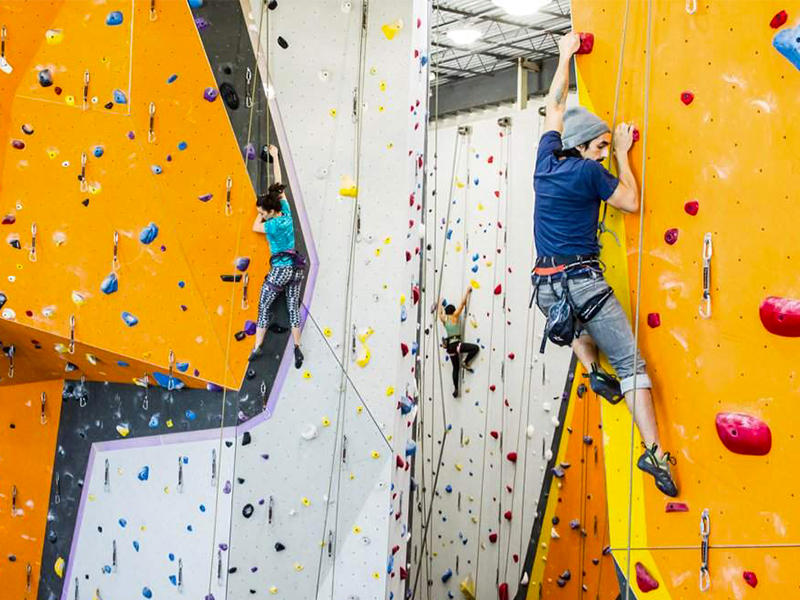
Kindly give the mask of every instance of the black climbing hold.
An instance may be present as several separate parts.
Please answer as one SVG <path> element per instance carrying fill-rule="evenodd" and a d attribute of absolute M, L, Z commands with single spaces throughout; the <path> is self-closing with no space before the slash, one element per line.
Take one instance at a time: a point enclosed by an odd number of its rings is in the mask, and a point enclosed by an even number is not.
<path fill-rule="evenodd" d="M 219 87 L 219 91 L 227 107 L 232 110 L 238 109 L 240 104 L 239 97 L 234 87 L 229 82 L 224 82 Z"/>
<path fill-rule="evenodd" d="M 10 246 L 16 249 L 21 249 L 21 244 L 19 240 L 17 239 L 12 239 L 8 241 L 8 242 Z"/>
<path fill-rule="evenodd" d="M 600 560 L 597 558 L 592 558 L 592 561 L 593 565 L 597 566 L 599 564 Z"/>
<path fill-rule="evenodd" d="M 34 132 L 33 126 L 29 124 L 23 124 L 21 127 L 22 132 L 27 135 L 32 135 Z"/>
<path fill-rule="evenodd" d="M 581 383 L 578 387 L 576 391 L 577 394 L 579 398 L 583 398 L 583 397 L 587 390 L 587 386 L 585 384 Z"/>
<path fill-rule="evenodd" d="M 238 567 L 231 567 L 228 569 L 228 573 L 231 574 L 236 573 L 238 569 L 236 568 Z"/>
<path fill-rule="evenodd" d="M 245 339 L 247 334 L 243 331 L 239 331 L 234 334 L 236 341 L 241 341 Z"/>
<path fill-rule="evenodd" d="M 252 440 L 251 435 L 249 431 L 247 431 L 243 433 L 242 438 L 242 446 L 245 446 L 250 444 Z"/>
<path fill-rule="evenodd" d="M 278 35 L 277 41 L 278 45 L 282 48 L 284 49 L 288 49 L 289 45 L 287 41 L 282 37 Z"/>
<path fill-rule="evenodd" d="M 564 470 L 560 467 L 556 467 L 552 469 L 552 474 L 557 478 L 563 478 L 565 474 Z"/>
<path fill-rule="evenodd" d="M 275 547 L 275 549 L 278 553 L 286 549 L 285 545 L 280 542 L 276 542 Z"/>
<path fill-rule="evenodd" d="M 253 505 L 248 503 L 243 507 L 242 512 L 242 513 L 245 518 L 249 518 L 253 515 L 254 511 L 254 509 Z"/>
<path fill-rule="evenodd" d="M 571 578 L 571 573 L 569 570 L 565 570 L 559 577 L 565 581 L 569 581 Z"/>
<path fill-rule="evenodd" d="M 89 203 L 90 202 L 88 198 L 86 199 L 85 199 L 81 202 L 84 207 L 88 207 Z"/>
<path fill-rule="evenodd" d="M 586 445 L 590 445 L 593 443 L 593 439 L 591 436 L 585 435 L 583 438 L 583 440 Z"/>
<path fill-rule="evenodd" d="M 245 482 L 245 479 L 240 477 L 237 478 L 237 483 L 242 484 L 246 483 Z"/>
<path fill-rule="evenodd" d="M 11 429 L 15 429 L 15 424 L 13 423 L 11 423 L 10 426 Z"/>
<path fill-rule="evenodd" d="M 104 108 L 108 109 L 112 109 L 114 105 L 113 102 L 109 101 L 104 106 Z"/>
<path fill-rule="evenodd" d="M 241 280 L 242 276 L 238 274 L 236 275 L 232 275 L 222 274 L 224 275 L 220 275 L 222 281 L 225 282 L 237 282 L 237 283 Z"/>
<path fill-rule="evenodd" d="M 48 539 L 50 542 L 54 544 L 58 541 L 58 537 L 55 531 L 54 530 L 50 530 L 48 534 Z"/>
<path fill-rule="evenodd" d="M 0 308 L 1 308 L 5 305 L 7 301 L 7 297 L 4 293 L 0 293 Z"/>
<path fill-rule="evenodd" d="M 225 441 L 225 443 L 226 447 L 230 448 L 231 447 L 233 443 L 230 441 Z"/>
<path fill-rule="evenodd" d="M 256 376 L 256 374 L 255 370 L 251 369 L 249 369 L 246 374 L 246 379 L 251 380 Z"/>
<path fill-rule="evenodd" d="M 554 515 L 551 521 L 553 525 L 558 525 L 560 521 L 559 517 Z"/>
<path fill-rule="evenodd" d="M 12 554 L 8 556 L 9 563 L 10 562 L 16 562 L 17 559 L 15 555 Z"/>
<path fill-rule="evenodd" d="M 557 580 L 557 584 L 558 586 L 563 588 L 566 584 L 567 582 L 561 578 L 558 578 Z"/>
<path fill-rule="evenodd" d="M 602 554 L 605 555 L 609 555 L 611 552 L 611 547 L 609 546 L 605 546 L 602 551 Z"/>
<path fill-rule="evenodd" d="M 267 6 L 269 10 L 274 10 L 276 9 L 278 5 L 277 0 L 271 0 Z"/>
<path fill-rule="evenodd" d="M 558 465 L 563 469 L 569 469 L 571 466 L 571 464 L 566 462 L 562 462 Z"/>
<path fill-rule="evenodd" d="M 231 75 L 233 73 L 233 69 L 231 65 L 229 64 L 225 64 L 223 68 L 223 73 L 227 75 Z"/>

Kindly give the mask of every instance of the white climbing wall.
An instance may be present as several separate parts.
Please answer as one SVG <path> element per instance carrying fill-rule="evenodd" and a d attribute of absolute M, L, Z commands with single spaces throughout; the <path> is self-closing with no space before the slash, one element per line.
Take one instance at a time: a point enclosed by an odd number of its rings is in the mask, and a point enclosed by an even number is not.
<path fill-rule="evenodd" d="M 424 138 L 424 107 L 427 79 L 413 48 L 421 43 L 414 10 L 425 7 L 424 2 L 370 1 L 366 34 L 362 44 L 362 2 L 317 1 L 279 2 L 262 29 L 262 47 L 269 49 L 269 64 L 261 64 L 263 77 L 269 69 L 271 108 L 295 200 L 305 206 L 310 232 L 319 270 L 302 340 L 306 361 L 302 370 L 290 369 L 268 420 L 256 420 L 244 426 L 253 435 L 248 446 L 237 445 L 230 564 L 237 574 L 230 577 L 228 598 L 329 598 L 370 599 L 393 595 L 386 580 L 398 591 L 397 565 L 387 574 L 387 554 L 404 532 L 405 512 L 390 514 L 400 499 L 393 497 L 394 445 L 403 453 L 406 439 L 395 439 L 398 397 L 410 382 L 413 356 L 401 357 L 401 340 L 411 346 L 407 324 L 401 322 L 401 299 L 405 298 L 408 318 L 413 321 L 416 309 L 411 302 L 414 266 L 405 257 L 406 250 L 419 244 L 409 240 L 409 194 L 413 187 L 413 169 Z M 255 41 L 262 2 L 244 6 Z M 353 98 L 363 77 L 360 125 L 353 117 Z M 246 519 L 241 508 L 248 503 L 255 504 L 255 513 Z M 278 35 L 289 44 L 285 49 L 277 45 Z M 357 185 L 358 199 L 349 194 Z M 361 214 L 355 219 L 356 202 Z"/>
<path fill-rule="evenodd" d="M 422 484 L 415 498 L 412 559 L 423 564 L 417 597 L 436 599 L 460 595 L 459 584 L 470 576 L 476 583 L 478 599 L 496 597 L 498 583 L 507 582 L 512 596 L 516 593 L 556 427 L 571 356 L 570 350 L 548 345 L 546 356 L 539 355 L 544 319 L 537 309 L 527 310 L 531 293 L 530 271 L 533 265 L 533 168 L 540 127 L 539 103 L 533 100 L 525 112 L 508 106 L 430 124 L 428 154 L 437 153 L 437 160 L 428 162 L 428 225 L 430 249 L 424 300 L 427 334 L 425 338 L 425 389 L 420 408 L 420 420 L 424 434 L 420 440 L 414 477 Z M 480 353 L 473 364 L 474 374 L 465 373 L 460 398 L 452 397 L 451 364 L 437 344 L 445 332 L 431 311 L 435 306 L 440 285 L 442 298 L 457 305 L 467 286 L 473 287 L 465 329 L 465 341 L 480 345 Z M 434 502 L 428 529 L 428 553 L 422 555 L 425 518 Z M 436 463 L 445 441 L 436 484 Z M 506 116 L 511 123 L 504 127 L 497 120 Z M 509 453 L 516 453 L 516 463 L 509 459 Z"/>

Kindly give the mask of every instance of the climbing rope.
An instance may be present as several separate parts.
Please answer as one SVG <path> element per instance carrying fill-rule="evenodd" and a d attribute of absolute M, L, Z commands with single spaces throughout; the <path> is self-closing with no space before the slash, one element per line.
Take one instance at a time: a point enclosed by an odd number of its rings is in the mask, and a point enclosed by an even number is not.
<path fill-rule="evenodd" d="M 634 454 L 635 439 L 637 394 L 638 359 L 639 347 L 641 296 L 641 285 L 643 265 L 645 198 L 647 159 L 647 146 L 649 119 L 650 78 L 651 72 L 653 4 L 652 0 L 648 0 L 647 11 L 645 82 L 644 89 L 644 119 L 642 135 L 642 170 L 640 192 L 639 215 L 639 231 L 637 263 L 636 302 L 634 321 L 633 384 L 633 395 L 634 399 L 631 412 L 630 453 L 629 480 L 628 519 L 626 582 L 625 600 L 629 600 L 631 589 L 630 581 L 631 569 L 632 511 Z M 626 1 L 626 24 L 628 6 Z"/>

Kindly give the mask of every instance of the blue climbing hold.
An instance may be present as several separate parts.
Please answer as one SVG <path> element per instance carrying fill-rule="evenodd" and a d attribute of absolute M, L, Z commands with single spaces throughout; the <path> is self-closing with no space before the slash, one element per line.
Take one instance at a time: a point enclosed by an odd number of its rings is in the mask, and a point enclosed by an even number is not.
<path fill-rule="evenodd" d="M 393 569 L 394 563 L 394 555 L 390 554 L 388 558 L 387 565 L 387 574 L 391 574 Z"/>
<path fill-rule="evenodd" d="M 93 155 L 98 158 L 103 156 L 104 152 L 104 147 L 100 145 L 98 145 L 93 148 Z"/>
<path fill-rule="evenodd" d="M 415 455 L 417 448 L 417 444 L 412 440 L 408 440 L 406 445 L 405 454 L 406 457 L 411 457 Z"/>
<path fill-rule="evenodd" d="M 448 229 L 446 236 L 448 240 L 450 240 L 452 236 L 453 231 L 452 229 Z"/>
<path fill-rule="evenodd" d="M 189 3 L 190 8 L 201 8 L 203 5 L 203 0 L 188 0 L 188 5 Z"/>
<path fill-rule="evenodd" d="M 144 228 L 141 230 L 139 238 L 141 243 L 145 244 L 149 244 L 153 242 L 157 237 L 159 232 L 159 228 L 155 223 L 151 222 Z"/>
<path fill-rule="evenodd" d="M 206 512 L 206 508 L 205 505 L 201 504 L 199 507 L 200 511 L 202 512 Z"/>
<path fill-rule="evenodd" d="M 152 598 L 153 594 L 150 588 L 145 586 L 142 591 L 142 593 L 143 597 L 148 599 Z"/>
<path fill-rule="evenodd" d="M 120 11 L 111 11 L 106 18 L 106 25 L 115 26 L 119 25 L 123 23 L 123 13 Z"/>
<path fill-rule="evenodd" d="M 168 375 L 158 372 L 153 372 L 153 376 L 158 385 L 166 389 L 169 389 L 170 379 L 172 382 L 172 389 L 176 390 L 181 389 L 185 386 L 184 382 L 174 377 L 170 378 Z"/>
<path fill-rule="evenodd" d="M 173 553 L 169 553 L 168 556 L 169 560 L 172 562 L 174 562 L 175 558 L 175 555 Z"/>
<path fill-rule="evenodd" d="M 121 316 L 126 325 L 130 327 L 134 327 L 138 324 L 139 320 L 136 316 L 131 313 L 127 311 L 122 311 Z"/>
<path fill-rule="evenodd" d="M 170 575 L 169 578 L 169 580 L 173 586 L 177 586 L 177 577 L 174 575 Z"/>
<path fill-rule="evenodd" d="M 478 186 L 480 181 L 478 177 L 475 177 L 473 181 L 474 185 L 477 186 Z"/>
<path fill-rule="evenodd" d="M 250 262 L 250 257 L 238 257 L 235 262 L 235 267 L 239 272 L 244 272 L 248 269 Z"/>
<path fill-rule="evenodd" d="M 419 349 L 419 345 L 416 341 L 412 343 L 411 351 L 412 355 L 416 355 Z"/>
<path fill-rule="evenodd" d="M 117 363 L 118 366 L 123 367 L 128 367 L 130 366 L 128 362 L 120 360 L 118 360 Z"/>
<path fill-rule="evenodd" d="M 53 85 L 52 72 L 48 69 L 42 69 L 38 74 L 38 78 L 39 84 L 43 87 L 49 87 Z"/>
<path fill-rule="evenodd" d="M 149 428 L 154 429 L 158 427 L 160 421 L 159 414 L 156 414 L 152 415 L 148 424 Z"/>
<path fill-rule="evenodd" d="M 422 67 L 426 66 L 428 62 L 428 58 L 426 55 L 422 55 L 420 58 L 420 63 Z"/>
<path fill-rule="evenodd" d="M 115 89 L 113 92 L 113 101 L 117 104 L 127 104 L 128 100 L 126 95 L 123 91 L 119 89 Z"/>
<path fill-rule="evenodd" d="M 151 165 L 150 169 L 153 174 L 158 175 L 162 173 L 163 171 L 162 167 L 158 165 Z"/>
<path fill-rule="evenodd" d="M 800 24 L 796 27 L 780 31 L 773 37 L 773 45 L 777 51 L 790 61 L 796 68 L 800 69 Z"/>
<path fill-rule="evenodd" d="M 444 584 L 445 583 L 451 578 L 453 573 L 452 571 L 453 570 L 448 568 L 441 576 L 441 580 Z"/>
<path fill-rule="evenodd" d="M 471 271 L 474 273 L 477 273 L 479 269 L 479 266 L 476 264 L 471 267 Z"/>
<path fill-rule="evenodd" d="M 177 80 L 178 76 L 177 74 L 172 74 L 168 77 L 167 82 L 167 84 L 171 84 L 175 81 Z"/>
<path fill-rule="evenodd" d="M 177 362 L 176 365 L 177 370 L 183 373 L 187 371 L 189 367 L 189 363 L 184 361 L 180 361 L 182 362 Z"/>
<path fill-rule="evenodd" d="M 180 141 L 177 146 L 180 151 L 181 151 L 185 150 L 188 146 L 187 142 L 183 141 Z"/>
<path fill-rule="evenodd" d="M 206 87 L 203 93 L 203 97 L 206 101 L 210 102 L 214 102 L 217 98 L 219 93 L 218 90 L 212 87 Z"/>
<path fill-rule="evenodd" d="M 185 287 L 185 282 L 183 281 L 179 281 L 178 283 L 178 287 L 182 289 Z"/>
<path fill-rule="evenodd" d="M 189 462 L 189 458 L 185 456 L 183 458 L 183 464 L 188 464 Z"/>
<path fill-rule="evenodd" d="M 192 410 L 188 409 L 185 412 L 185 416 L 187 420 L 192 421 L 196 419 L 196 415 Z"/>
<path fill-rule="evenodd" d="M 206 384 L 206 388 L 208 391 L 215 392 L 222 392 L 223 388 L 217 384 L 215 384 L 210 382 Z"/>
<path fill-rule="evenodd" d="M 103 293 L 108 295 L 118 291 L 118 279 L 114 273 L 110 273 L 109 275 L 105 277 L 101 284 L 100 288 Z"/>
<path fill-rule="evenodd" d="M 450 486 L 449 484 L 445 487 L 445 491 L 448 493 L 452 493 L 453 489 L 451 484 Z"/>
<path fill-rule="evenodd" d="M 127 520 L 124 518 L 120 518 L 118 521 L 119 525 L 123 528 L 126 527 L 127 523 Z"/>
<path fill-rule="evenodd" d="M 138 541 L 133 541 L 133 546 L 136 552 L 139 552 L 140 548 L 140 545 Z"/>
<path fill-rule="evenodd" d="M 474 262 L 478 260 L 479 260 L 479 255 L 478 253 L 474 253 L 472 257 L 472 261 Z"/>
<path fill-rule="evenodd" d="M 209 193 L 199 196 L 198 195 L 198 199 L 203 202 L 207 202 L 211 200 L 213 198 L 213 194 Z"/>
<path fill-rule="evenodd" d="M 149 478 L 149 466 L 144 466 L 139 472 L 137 476 L 140 481 L 147 481 Z"/>
<path fill-rule="evenodd" d="M 410 413 L 413 407 L 413 404 L 410 398 L 404 395 L 399 401 L 400 409 L 402 415 L 406 415 Z"/>
<path fill-rule="evenodd" d="M 401 322 L 405 322 L 407 319 L 407 310 L 405 305 L 404 304 L 401 308 L 401 319 L 400 317 Z"/>
<path fill-rule="evenodd" d="M 108 565 L 104 565 L 102 570 L 104 574 L 110 574 L 112 571 L 111 567 Z"/>
<path fill-rule="evenodd" d="M 192 532 L 193 532 L 193 527 L 191 524 L 187 526 L 187 531 Z"/>

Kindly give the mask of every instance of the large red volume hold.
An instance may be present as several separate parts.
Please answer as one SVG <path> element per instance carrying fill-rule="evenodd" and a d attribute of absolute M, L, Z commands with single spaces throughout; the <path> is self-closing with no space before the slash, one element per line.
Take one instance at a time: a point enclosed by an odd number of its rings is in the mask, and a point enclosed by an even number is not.
<path fill-rule="evenodd" d="M 788 337 L 800 337 L 800 300 L 794 300 L 780 297 L 770 296 L 765 299 L 761 304 L 759 308 L 759 313 L 761 321 L 765 328 L 770 332 L 777 335 Z"/>
<path fill-rule="evenodd" d="M 641 591 L 645 593 L 649 592 L 658 588 L 660 583 L 653 577 L 641 562 L 637 562 L 635 566 L 636 572 L 636 578 L 637 584 Z"/>
<path fill-rule="evenodd" d="M 592 52 L 594 41 L 594 36 L 592 33 L 584 32 L 579 33 L 580 43 L 580 47 L 577 52 L 577 54 L 588 54 Z"/>
<path fill-rule="evenodd" d="M 738 454 L 759 456 L 768 454 L 771 448 L 772 437 L 769 426 L 758 418 L 750 415 L 739 413 L 718 413 L 715 419 L 718 436 L 727 449 Z"/>

